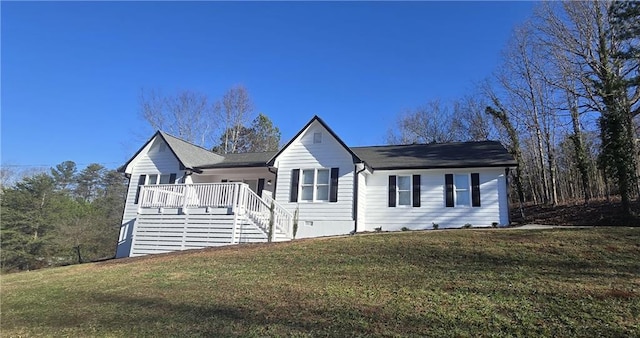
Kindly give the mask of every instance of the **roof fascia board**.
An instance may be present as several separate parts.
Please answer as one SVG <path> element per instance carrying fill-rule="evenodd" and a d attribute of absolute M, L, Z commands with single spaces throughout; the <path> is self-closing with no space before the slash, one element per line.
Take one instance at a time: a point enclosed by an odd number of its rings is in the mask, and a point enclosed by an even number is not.
<path fill-rule="evenodd" d="M 510 168 L 514 168 L 518 166 L 518 164 L 508 163 L 500 164 L 489 165 L 485 164 L 477 165 L 443 166 L 406 166 L 382 167 L 372 168 L 375 170 L 416 170 L 439 169 L 467 169 L 474 168 L 478 169 L 487 168 L 503 168 L 507 167 Z"/>

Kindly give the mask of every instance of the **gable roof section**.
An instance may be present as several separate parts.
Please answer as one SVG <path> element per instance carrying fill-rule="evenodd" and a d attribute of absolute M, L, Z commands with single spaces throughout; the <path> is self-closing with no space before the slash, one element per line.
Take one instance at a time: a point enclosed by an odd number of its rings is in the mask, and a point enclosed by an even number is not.
<path fill-rule="evenodd" d="M 127 162 L 118 169 L 119 172 L 125 172 L 126 168 L 156 137 L 161 137 L 178 161 L 182 169 L 196 169 L 205 164 L 219 163 L 225 159 L 221 156 L 206 149 L 195 145 L 176 137 L 161 131 L 157 131 Z"/>
<path fill-rule="evenodd" d="M 364 162 L 352 150 L 352 149 L 345 144 L 340 138 L 321 118 L 315 115 L 295 136 L 291 138 L 289 142 L 283 147 L 274 155 L 271 158 L 267 163 L 270 166 L 274 164 L 276 158 L 298 138 L 304 131 L 308 129 L 313 122 L 318 121 L 331 135 L 352 157 L 354 162 L 355 163 Z"/>
<path fill-rule="evenodd" d="M 447 168 L 492 167 L 517 166 L 517 162 L 498 141 L 480 141 L 476 142 L 442 143 L 361 147 L 353 147 L 352 150 L 370 166 L 375 170 L 394 169 L 424 169 Z"/>
<path fill-rule="evenodd" d="M 178 159 L 185 168 L 196 169 L 206 165 L 221 162 L 226 158 L 202 147 L 198 146 L 166 133 L 159 131 L 160 134 L 167 143 Z"/>

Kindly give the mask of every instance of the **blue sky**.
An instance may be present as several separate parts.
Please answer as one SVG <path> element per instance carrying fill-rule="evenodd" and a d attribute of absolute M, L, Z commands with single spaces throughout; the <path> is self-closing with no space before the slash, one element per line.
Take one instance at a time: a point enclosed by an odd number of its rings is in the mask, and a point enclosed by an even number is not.
<path fill-rule="evenodd" d="M 346 143 L 353 146 L 383 144 L 388 129 L 400 111 L 418 106 L 434 99 L 450 101 L 473 90 L 475 83 L 490 75 L 498 65 L 501 53 L 513 27 L 527 19 L 535 4 L 528 2 L 259 2 L 244 3 L 212 2 L 3 2 L 1 6 L 1 157 L 3 165 L 50 166 L 71 159 L 82 166 L 95 161 L 113 169 L 125 162 L 153 132 L 138 113 L 138 95 L 141 89 L 159 89 L 168 94 L 185 88 L 203 92 L 211 98 L 220 98 L 232 85 L 241 84 L 248 89 L 258 111 L 267 114 L 281 130 L 283 143 L 287 141 L 315 114 L 323 118 Z"/>

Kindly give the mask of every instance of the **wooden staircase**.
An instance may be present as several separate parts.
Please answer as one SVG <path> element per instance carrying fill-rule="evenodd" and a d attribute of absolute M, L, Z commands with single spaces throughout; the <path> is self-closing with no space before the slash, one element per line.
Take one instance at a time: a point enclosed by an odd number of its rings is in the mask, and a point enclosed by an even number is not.
<path fill-rule="evenodd" d="M 198 196 L 197 191 L 185 189 L 181 198 L 176 184 L 170 185 L 165 189 L 160 185 L 144 187 L 141 192 L 141 203 L 132 233 L 130 257 L 169 252 L 244 243 L 268 242 L 269 228 L 273 223 L 272 241 L 281 241 L 292 240 L 292 215 L 267 196 L 260 198 L 244 183 L 230 183 L 231 189 L 224 189 L 207 187 L 206 191 L 225 192 L 231 196 Z M 224 201 L 226 203 L 193 203 L 194 197 L 199 201 L 207 201 L 211 202 Z M 186 197 L 192 198 L 189 203 L 185 203 Z"/>

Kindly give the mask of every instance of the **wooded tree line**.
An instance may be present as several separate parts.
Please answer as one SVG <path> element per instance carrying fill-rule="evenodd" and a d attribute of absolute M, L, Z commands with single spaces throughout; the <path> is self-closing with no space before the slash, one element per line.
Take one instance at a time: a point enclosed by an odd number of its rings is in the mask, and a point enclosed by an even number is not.
<path fill-rule="evenodd" d="M 45 267 L 71 264 L 113 257 L 122 216 L 126 191 L 126 180 L 122 174 L 106 168 L 99 164 L 91 164 L 80 171 L 73 161 L 66 161 L 45 172 L 29 175 L 14 183 L 8 185 L 4 182 L 0 189 L 2 217 L 0 231 L 0 243 L 2 250 L 0 265 L 3 271 L 30 270 Z"/>
<path fill-rule="evenodd" d="M 626 213 L 631 214 L 631 201 L 640 195 L 639 181 L 640 97 L 640 2 L 572 1 L 539 4 L 530 20 L 516 28 L 505 50 L 502 64 L 492 77 L 479 85 L 477 91 L 448 105 L 435 100 L 422 107 L 400 113 L 396 127 L 389 132 L 389 143 L 434 142 L 500 139 L 520 164 L 511 177 L 514 202 L 556 205 L 561 202 L 581 200 L 587 203 L 594 198 L 607 198 L 611 195 L 619 195 Z"/>

